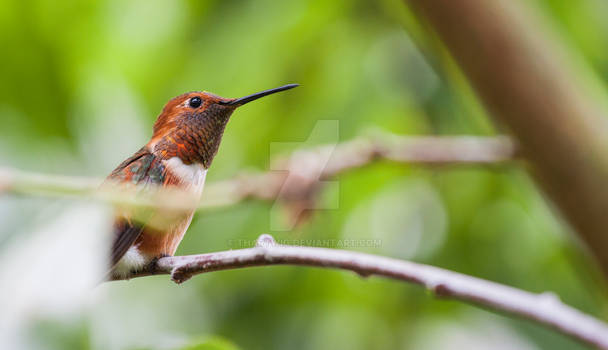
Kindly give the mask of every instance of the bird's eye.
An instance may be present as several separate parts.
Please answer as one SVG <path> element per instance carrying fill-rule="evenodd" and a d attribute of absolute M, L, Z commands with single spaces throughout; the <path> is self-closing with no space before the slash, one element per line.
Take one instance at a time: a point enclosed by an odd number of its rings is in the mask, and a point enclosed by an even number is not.
<path fill-rule="evenodd" d="M 189 100 L 189 106 L 192 108 L 197 108 L 201 106 L 202 102 L 201 98 L 199 97 L 194 97 Z"/>

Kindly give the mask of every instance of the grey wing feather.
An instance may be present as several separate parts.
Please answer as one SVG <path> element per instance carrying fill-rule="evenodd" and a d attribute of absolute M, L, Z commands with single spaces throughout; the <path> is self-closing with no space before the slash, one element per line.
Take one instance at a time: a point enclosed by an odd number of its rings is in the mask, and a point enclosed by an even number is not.
<path fill-rule="evenodd" d="M 119 165 L 111 174 L 107 179 L 120 182 L 128 182 L 140 186 L 142 190 L 146 190 L 149 184 L 161 185 L 164 180 L 164 167 L 156 156 L 143 148 Z M 144 229 L 144 225 L 128 218 L 121 217 L 116 220 L 114 227 L 114 240 L 111 253 L 111 265 L 113 268 L 135 242 Z"/>

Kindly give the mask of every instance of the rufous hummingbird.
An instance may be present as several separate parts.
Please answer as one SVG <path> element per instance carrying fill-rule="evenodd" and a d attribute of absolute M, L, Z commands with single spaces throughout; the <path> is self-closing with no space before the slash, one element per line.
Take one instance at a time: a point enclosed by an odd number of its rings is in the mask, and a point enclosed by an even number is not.
<path fill-rule="evenodd" d="M 107 181 L 122 184 L 136 185 L 141 188 L 156 186 L 163 188 L 176 188 L 200 198 L 203 188 L 206 174 L 218 150 L 225 127 L 235 109 L 258 98 L 296 87 L 297 83 L 267 90 L 240 98 L 225 98 L 206 92 L 190 92 L 171 99 L 165 106 L 154 124 L 153 135 L 149 142 L 132 156 L 124 161 L 108 176 Z M 162 257 L 173 256 L 191 222 L 195 208 L 181 212 L 164 227 L 154 226 L 136 219 L 124 211 L 117 211 L 114 227 L 113 244 L 111 250 L 111 265 L 110 278 L 121 278 L 128 277 L 130 273 L 142 269 Z M 152 215 L 162 215 L 161 211 Z"/>

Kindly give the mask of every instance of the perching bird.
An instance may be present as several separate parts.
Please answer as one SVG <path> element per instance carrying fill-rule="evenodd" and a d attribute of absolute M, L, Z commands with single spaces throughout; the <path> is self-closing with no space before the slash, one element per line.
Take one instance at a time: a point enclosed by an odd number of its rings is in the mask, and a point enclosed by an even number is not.
<path fill-rule="evenodd" d="M 226 125 L 231 115 L 236 108 L 261 97 L 296 87 L 296 83 L 268 90 L 237 99 L 220 97 L 207 92 L 191 92 L 173 98 L 166 104 L 154 125 L 153 136 L 147 144 L 132 156 L 119 165 L 108 177 L 106 181 L 131 186 L 135 185 L 139 190 L 153 189 L 157 186 L 163 188 L 176 188 L 186 191 L 199 198 L 202 192 L 206 174 L 217 152 Z M 195 208 L 174 212 L 159 210 L 149 213 L 147 219 L 135 218 L 132 211 L 125 209 L 117 210 L 117 218 L 114 225 L 114 240 L 111 250 L 111 278 L 122 278 L 153 263 L 159 258 L 173 255 L 182 239 L 191 222 Z M 152 219 L 157 222 L 166 219 L 164 224 L 151 224 Z"/>

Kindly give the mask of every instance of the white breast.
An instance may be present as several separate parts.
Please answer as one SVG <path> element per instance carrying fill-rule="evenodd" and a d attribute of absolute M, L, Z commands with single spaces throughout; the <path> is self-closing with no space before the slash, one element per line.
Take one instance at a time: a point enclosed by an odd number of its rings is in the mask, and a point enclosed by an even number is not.
<path fill-rule="evenodd" d="M 207 171 L 202 164 L 184 164 L 179 157 L 174 157 L 163 161 L 163 164 L 176 176 L 181 180 L 183 184 L 189 184 L 193 190 L 197 191 L 200 194 L 203 188 Z"/>
<path fill-rule="evenodd" d="M 131 246 L 115 266 L 112 272 L 114 276 L 122 278 L 126 278 L 130 275 L 132 271 L 139 271 L 147 264 L 152 260 L 148 257 L 147 257 L 140 253 L 139 249 L 135 246 Z"/>

